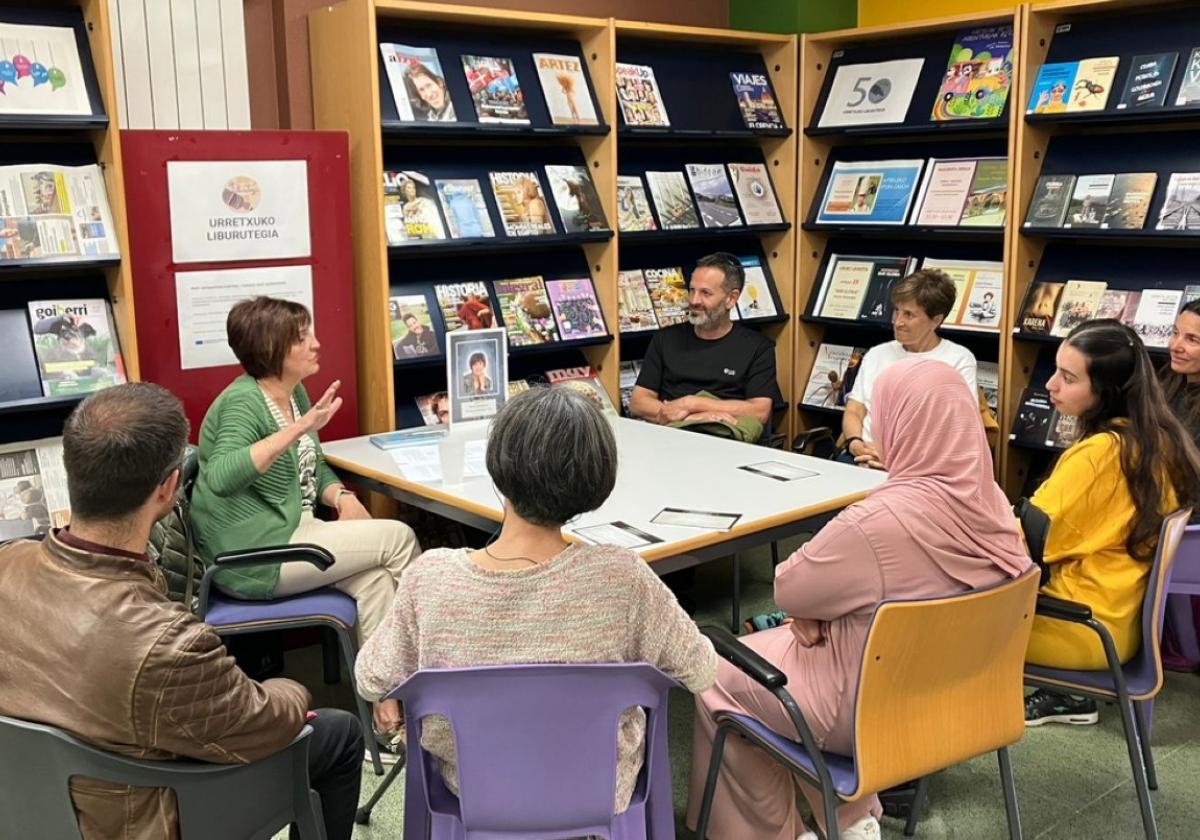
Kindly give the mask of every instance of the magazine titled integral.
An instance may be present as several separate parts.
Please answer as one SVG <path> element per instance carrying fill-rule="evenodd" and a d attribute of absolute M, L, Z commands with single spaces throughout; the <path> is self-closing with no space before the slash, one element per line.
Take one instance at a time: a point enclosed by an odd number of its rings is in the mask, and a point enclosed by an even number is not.
<path fill-rule="evenodd" d="M 543 344 L 558 341 L 558 334 L 543 278 L 539 276 L 494 281 L 494 287 L 501 317 L 506 328 L 510 347 L 516 347 Z"/>

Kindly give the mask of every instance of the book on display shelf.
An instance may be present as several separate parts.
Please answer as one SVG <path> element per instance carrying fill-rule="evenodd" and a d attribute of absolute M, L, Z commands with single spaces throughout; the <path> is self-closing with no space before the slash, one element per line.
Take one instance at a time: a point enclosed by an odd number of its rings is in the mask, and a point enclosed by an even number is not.
<path fill-rule="evenodd" d="M 616 93 L 617 99 L 625 125 L 631 127 L 670 127 L 670 121 L 652 67 L 617 62 L 615 67 Z"/>
<path fill-rule="evenodd" d="M 75 299 L 71 300 L 36 300 L 27 303 L 34 346 L 44 397 L 83 395 L 127 382 L 125 369 L 108 302 L 102 299 Z"/>
<path fill-rule="evenodd" d="M 45 535 L 53 528 L 62 528 L 70 523 L 70 505 L 61 438 L 47 438 L 0 446 L 0 542 L 11 539 Z"/>
<path fill-rule="evenodd" d="M 1112 174 L 1100 174 L 1098 175 L 1082 175 L 1077 177 L 1072 197 L 1068 206 L 1064 228 L 1099 228 L 1103 221 L 1107 208 L 1109 199 L 1116 176 Z"/>
<path fill-rule="evenodd" d="M 584 366 L 551 370 L 547 370 L 544 375 L 550 388 L 563 388 L 571 390 L 588 398 L 606 415 L 617 416 L 617 412 L 598 378 L 598 372 L 590 366 Z"/>
<path fill-rule="evenodd" d="M 659 326 L 651 297 L 640 269 L 618 271 L 618 302 L 619 332 L 624 333 L 640 332 L 656 330 Z"/>
<path fill-rule="evenodd" d="M 518 237 L 556 234 L 537 172 L 504 171 L 500 172 L 489 172 L 489 178 L 496 201 L 499 208 L 507 236 Z"/>
<path fill-rule="evenodd" d="M 581 165 L 546 165 L 545 169 L 564 232 L 571 233 L 607 230 L 608 226 L 596 189 L 586 167 Z"/>
<path fill-rule="evenodd" d="M 1121 323 L 1132 328 L 1134 324 L 1137 311 L 1140 305 L 1141 298 L 1142 294 L 1141 290 L 1133 290 L 1129 292 L 1125 302 L 1125 306 L 1121 314 L 1119 319 Z"/>
<path fill-rule="evenodd" d="M 18 309 L 0 309 L 0 357 L 5 361 L 0 367 L 0 403 L 20 401 L 41 398 L 44 392 L 27 311 L 24 307 Z"/>
<path fill-rule="evenodd" d="M 681 267 L 643 268 L 645 283 L 660 327 L 664 328 L 687 321 L 688 298 L 686 281 Z"/>
<path fill-rule="evenodd" d="M 546 53 L 533 53 L 533 58 L 553 125 L 599 125 L 599 120 L 596 113 L 581 58 L 577 56 Z"/>
<path fill-rule="evenodd" d="M 1031 285 L 1018 320 L 1018 328 L 1021 333 L 1035 335 L 1049 335 L 1053 324 L 1065 283 L 1040 281 Z"/>
<path fill-rule="evenodd" d="M 866 352 L 864 348 L 833 344 L 821 344 L 801 400 L 803 405 L 844 410 L 847 397 L 853 387 L 854 381 L 860 368 L 862 359 Z"/>
<path fill-rule="evenodd" d="M 1200 173 L 1172 173 L 1168 182 L 1167 193 L 1155 229 L 1182 231 L 1200 230 Z"/>
<path fill-rule="evenodd" d="M 559 340 L 557 328 L 549 301 L 545 284 L 541 276 L 495 280 L 493 285 L 501 318 L 505 326 L 510 348 L 551 343 Z"/>
<path fill-rule="evenodd" d="M 1045 446 L 1051 428 L 1050 424 L 1054 410 L 1047 391 L 1043 388 L 1031 386 L 1023 390 L 1014 426 L 1010 434 L 1010 440 L 1029 446 Z"/>
<path fill-rule="evenodd" d="M 1166 348 L 1171 336 L 1177 314 L 1181 306 L 1183 291 L 1176 289 L 1143 289 L 1131 327 L 1141 338 L 1147 348 Z"/>
<path fill-rule="evenodd" d="M 1008 162 L 1006 158 L 986 158 L 978 160 L 962 214 L 957 224 L 964 226 L 1002 227 L 1006 216 L 1008 189 Z"/>
<path fill-rule="evenodd" d="M 946 260 L 927 258 L 922 263 L 922 269 L 935 269 L 943 272 L 954 282 L 956 290 L 956 301 L 951 313 L 946 320 L 946 325 L 981 331 L 999 331 L 1003 302 L 1003 262 Z"/>
<path fill-rule="evenodd" d="M 1058 114 L 1065 113 L 1074 87 L 1075 80 L 1079 67 L 1079 61 L 1046 63 L 1040 66 L 1026 108 L 1026 114 Z"/>
<path fill-rule="evenodd" d="M 746 225 L 773 224 L 781 224 L 784 220 L 765 165 L 757 163 L 729 163 L 727 167 Z"/>
<path fill-rule="evenodd" d="M 730 80 L 745 127 L 753 130 L 782 128 L 784 123 L 766 74 L 755 72 L 730 72 Z"/>
<path fill-rule="evenodd" d="M 958 225 L 963 215 L 979 161 L 975 159 L 932 159 L 929 163 L 915 204 L 918 208 L 914 218 L 914 225 L 942 227 Z"/>
<path fill-rule="evenodd" d="M 925 160 L 888 160 L 884 161 L 850 162 L 839 161 L 833 165 L 823 197 L 819 205 L 817 221 L 821 223 L 891 225 L 903 225 L 907 219 Z"/>
<path fill-rule="evenodd" d="M 504 57 L 461 55 L 463 69 L 479 122 L 484 123 L 520 124 L 526 125 L 530 122 L 520 84 L 515 73 L 511 59 Z"/>
<path fill-rule="evenodd" d="M 871 285 L 871 279 L 875 272 L 876 258 L 833 254 L 830 258 L 813 313 L 818 317 L 853 320 L 858 318 Z"/>
<path fill-rule="evenodd" d="M 1075 175 L 1042 175 L 1038 179 L 1024 224 L 1027 227 L 1060 227 L 1065 221 L 1073 193 L 1075 182 Z"/>
<path fill-rule="evenodd" d="M 1062 414 L 1056 407 L 1051 414 L 1047 429 L 1047 436 L 1044 444 L 1048 447 L 1058 449 L 1066 449 L 1078 440 L 1083 430 L 1079 416 Z"/>
<path fill-rule="evenodd" d="M 457 118 L 445 81 L 445 75 L 435 48 L 412 46 L 390 43 L 379 43 L 390 88 L 401 122 L 456 122 Z"/>
<path fill-rule="evenodd" d="M 684 173 L 679 171 L 647 171 L 645 174 L 660 226 L 666 230 L 699 228 L 700 223 Z"/>
<path fill-rule="evenodd" d="M 436 355 L 441 352 L 433 326 L 429 307 L 425 294 L 395 295 L 389 299 L 389 313 L 391 344 L 395 358 L 399 360 L 421 356 Z"/>
<path fill-rule="evenodd" d="M 1106 282 L 1096 281 L 1070 280 L 1066 283 L 1060 298 L 1054 323 L 1050 331 L 1050 336 L 1065 337 L 1078 325 L 1093 319 L 1107 286 Z"/>
<path fill-rule="evenodd" d="M 956 36 L 939 91 L 932 110 L 932 120 L 937 122 L 967 119 L 993 119 L 1003 115 L 1013 78 L 1013 26 L 1008 24 L 973 28 L 962 32 Z"/>
<path fill-rule="evenodd" d="M 908 58 L 882 62 L 844 65 L 837 68 L 818 123 L 818 128 L 896 124 L 905 122 L 925 58 Z"/>
<path fill-rule="evenodd" d="M 414 401 L 425 425 L 430 426 L 435 426 L 448 424 L 450 419 L 449 408 L 449 396 L 447 391 L 443 390 L 429 394 L 415 397 Z"/>
<path fill-rule="evenodd" d="M 491 238 L 495 236 L 495 230 L 487 208 L 480 184 L 477 179 L 436 179 L 435 185 L 451 239 L 471 238 Z"/>
<path fill-rule="evenodd" d="M 567 279 L 546 280 L 546 288 L 562 339 L 568 341 L 609 335 L 592 281 L 589 277 Z"/>
<path fill-rule="evenodd" d="M 976 367 L 977 386 L 983 391 L 985 403 L 994 414 L 998 409 L 999 397 L 999 375 L 998 362 L 978 361 Z"/>
<path fill-rule="evenodd" d="M 385 227 L 389 245 L 400 245 L 413 242 L 446 239 L 446 233 L 439 211 L 434 186 L 428 177 L 420 172 L 408 170 L 385 170 L 382 175 L 384 196 Z"/>
<path fill-rule="evenodd" d="M 1070 97 L 1066 109 L 1068 113 L 1100 111 L 1105 108 L 1114 84 L 1116 75 L 1120 62 L 1119 56 L 1106 56 L 1086 59 L 1079 61 Z"/>
<path fill-rule="evenodd" d="M 640 176 L 618 175 L 617 196 L 618 230 L 624 232 L 652 231 L 658 228 L 647 197 L 644 184 Z"/>
<path fill-rule="evenodd" d="M 1178 52 L 1134 56 L 1121 100 L 1117 106 L 1118 110 L 1156 109 L 1165 105 L 1168 91 L 1178 57 Z"/>
<path fill-rule="evenodd" d="M 1183 78 L 1174 105 L 1186 107 L 1200 104 L 1200 47 L 1196 47 L 1192 51 L 1183 70 Z"/>
<path fill-rule="evenodd" d="M 1125 310 L 1130 293 L 1128 290 L 1106 289 L 1100 298 L 1093 319 L 1100 320 L 1110 319 L 1120 321 Z"/>
<path fill-rule="evenodd" d="M 435 444 L 446 436 L 449 430 L 445 427 L 439 424 L 432 427 L 425 425 L 395 431 L 368 437 L 371 444 L 383 450 L 390 450 L 408 446 L 421 446 Z"/>
<path fill-rule="evenodd" d="M 769 318 L 777 316 L 777 311 L 769 283 L 760 259 L 755 256 L 738 257 L 744 271 L 745 283 L 736 303 L 736 309 L 730 311 L 731 317 L 745 319 Z"/>
<path fill-rule="evenodd" d="M 1120 173 L 1115 177 L 1106 207 L 1101 227 L 1107 229 L 1143 229 L 1157 183 L 1158 175 L 1152 171 L 1147 173 Z"/>
<path fill-rule="evenodd" d="M 686 164 L 685 167 L 699 211 L 701 221 L 704 227 L 731 227 L 743 225 L 733 190 L 728 178 L 725 166 L 721 164 Z"/>
<path fill-rule="evenodd" d="M 628 360 L 620 363 L 619 381 L 621 410 L 622 416 L 630 416 L 630 400 L 641 369 L 641 363 L 637 360 Z"/>
<path fill-rule="evenodd" d="M 1200 299 L 1200 285 L 1187 285 L 1184 289 L 1180 306 L 1180 310 L 1188 304 Z"/>
<path fill-rule="evenodd" d="M 442 312 L 443 321 L 448 332 L 464 329 L 471 330 L 487 329 L 493 326 L 494 321 L 490 298 L 486 285 L 477 281 L 449 284 L 438 284 L 434 286 L 435 295 Z"/>

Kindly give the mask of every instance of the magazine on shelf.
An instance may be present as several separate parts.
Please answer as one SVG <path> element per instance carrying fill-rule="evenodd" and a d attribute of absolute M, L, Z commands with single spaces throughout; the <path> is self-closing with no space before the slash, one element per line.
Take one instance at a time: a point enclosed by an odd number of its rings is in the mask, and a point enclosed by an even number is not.
<path fill-rule="evenodd" d="M 1052 448 L 1061 449 L 1067 448 L 1079 439 L 1082 429 L 1080 417 L 1076 415 L 1068 415 L 1061 413 L 1058 409 L 1054 409 L 1049 420 L 1045 445 Z"/>
<path fill-rule="evenodd" d="M 1027 227 L 1060 227 L 1065 222 L 1076 179 L 1074 175 L 1042 175 L 1038 179 L 1024 224 Z"/>
<path fill-rule="evenodd" d="M 892 225 L 902 225 L 906 222 L 925 160 L 886 160 L 859 162 L 838 161 L 833 164 L 817 217 L 818 223 Z"/>
<path fill-rule="evenodd" d="M 1039 281 L 1031 286 L 1018 319 L 1018 328 L 1021 333 L 1039 335 L 1049 335 L 1053 324 L 1065 283 Z"/>
<path fill-rule="evenodd" d="M 932 159 L 927 167 L 916 202 L 917 209 L 913 224 L 923 226 L 938 227 L 957 226 L 962 217 L 972 186 L 972 181 L 979 163 L 978 159 Z"/>
<path fill-rule="evenodd" d="M 932 119 L 938 122 L 965 119 L 994 119 L 1003 115 L 1013 78 L 1013 25 L 1006 24 L 969 29 L 959 33 L 952 47 L 938 95 L 932 110 Z"/>
<path fill-rule="evenodd" d="M 537 172 L 507 172 L 489 172 L 489 178 L 507 235 L 511 237 L 518 237 L 556 234 L 555 230 Z"/>
<path fill-rule="evenodd" d="M 434 393 L 415 397 L 414 401 L 425 425 L 430 426 L 444 425 L 449 423 L 449 396 L 447 391 L 443 390 Z"/>
<path fill-rule="evenodd" d="M 1016 419 L 1009 440 L 1029 446 L 1045 447 L 1051 427 L 1050 423 L 1054 410 L 1047 391 L 1040 387 L 1030 386 L 1023 390 Z"/>
<path fill-rule="evenodd" d="M 546 165 L 545 168 L 551 190 L 565 233 L 585 232 L 608 229 L 602 206 L 594 185 L 586 167 L 581 165 Z"/>
<path fill-rule="evenodd" d="M 660 327 L 663 328 L 687 321 L 688 298 L 686 281 L 681 267 L 643 268 L 646 286 Z"/>
<path fill-rule="evenodd" d="M 563 340 L 567 341 L 609 335 L 592 281 L 588 276 L 582 278 L 547 280 L 546 286 L 552 308 Z"/>
<path fill-rule="evenodd" d="M 495 236 L 495 230 L 487 208 L 479 181 L 473 178 L 462 179 L 436 179 L 435 185 L 451 238 L 457 239 L 470 238 L 491 238 Z"/>
<path fill-rule="evenodd" d="M 784 221 L 765 165 L 758 163 L 728 163 L 727 167 L 746 225 L 779 224 Z"/>
<path fill-rule="evenodd" d="M 491 328 L 494 324 L 494 315 L 487 287 L 482 281 L 434 285 L 435 295 L 442 313 L 443 320 L 447 333 L 459 330 L 477 330 Z"/>
<path fill-rule="evenodd" d="M 427 300 L 424 294 L 395 295 L 389 299 L 389 315 L 391 344 L 394 356 L 398 360 L 423 356 L 436 355 L 441 352 L 433 325 Z"/>
<path fill-rule="evenodd" d="M 976 375 L 978 387 L 983 391 L 985 402 L 990 410 L 994 413 L 998 411 L 999 393 L 999 376 L 998 363 L 994 362 L 980 361 L 976 363 Z"/>
<path fill-rule="evenodd" d="M 636 175 L 630 176 L 618 175 L 617 196 L 618 230 L 622 232 L 652 231 L 658 229 L 651 209 L 642 178 Z"/>
<path fill-rule="evenodd" d="M 623 416 L 630 416 L 630 410 L 629 406 L 632 395 L 641 367 L 641 362 L 637 360 L 628 360 L 620 362 L 619 381 L 621 412 Z"/>
<path fill-rule="evenodd" d="M 457 118 L 447 87 L 443 70 L 435 48 L 410 46 L 391 43 L 379 43 L 389 85 L 401 122 L 456 122 Z"/>
<path fill-rule="evenodd" d="M 551 120 L 554 125 L 600 125 L 598 120 L 581 58 L 577 56 L 546 53 L 533 53 L 532 57 L 537 71 Z"/>
<path fill-rule="evenodd" d="M 658 322 L 651 297 L 640 269 L 618 271 L 618 303 L 619 333 L 627 333 L 649 331 L 658 329 Z"/>
<path fill-rule="evenodd" d="M 943 272 L 954 282 L 956 290 L 955 304 L 945 322 L 947 326 L 986 331 L 999 331 L 1003 301 L 1003 262 L 950 260 L 927 258 L 921 264 L 921 269 L 935 269 Z"/>
<path fill-rule="evenodd" d="M 1146 173 L 1123 173 L 1116 175 L 1106 207 L 1101 227 L 1109 229 L 1143 229 L 1156 186 L 1158 177 L 1156 172 Z"/>
<path fill-rule="evenodd" d="M 0 68 L 0 115 L 91 115 L 93 111 L 87 89 L 87 79 L 78 50 L 76 28 L 69 26 L 28 25 L 21 23 L 2 22 L 0 26 L 0 49 L 4 50 L 5 66 Z M 46 5 L 40 3 L 29 6 L 31 10 L 41 10 Z M 89 31 L 93 23 L 89 20 Z"/>
<path fill-rule="evenodd" d="M 555 320 L 548 298 L 545 284 L 541 275 L 522 278 L 496 280 L 493 284 L 500 316 L 506 329 L 510 348 L 544 344 L 559 341 Z"/>
<path fill-rule="evenodd" d="M 48 438 L 4 445 L 0 445 L 0 541 L 48 534 L 50 529 L 65 527 L 70 521 L 70 502 L 65 471 L 61 438 Z"/>
<path fill-rule="evenodd" d="M 22 305 L 20 309 L 0 309 L 0 357 L 4 362 L 0 367 L 0 403 L 39 399 L 45 396 L 26 309 Z"/>
<path fill-rule="evenodd" d="M 1060 299 L 1054 323 L 1049 334 L 1058 337 L 1066 337 L 1076 326 L 1094 318 L 1101 299 L 1107 287 L 1107 283 L 1102 281 L 1071 280 L 1066 283 Z"/>
<path fill-rule="evenodd" d="M 1168 182 L 1166 195 L 1156 226 L 1157 230 L 1168 230 L 1187 231 L 1200 230 L 1200 173 L 1172 173 Z"/>
<path fill-rule="evenodd" d="M 1175 102 L 1175 106 L 1191 106 L 1200 104 L 1200 47 L 1196 47 L 1192 51 L 1183 70 L 1183 78 Z"/>
<path fill-rule="evenodd" d="M 875 268 L 875 258 L 834 255 L 830 257 L 814 314 L 818 317 L 856 320 L 861 312 L 863 304 L 870 287 Z"/>
<path fill-rule="evenodd" d="M 1177 289 L 1143 289 L 1133 321 L 1132 328 L 1141 338 L 1147 348 L 1163 348 L 1167 347 L 1182 300 L 1183 292 Z"/>
<path fill-rule="evenodd" d="M 1106 289 L 1097 306 L 1094 318 L 1098 320 L 1105 319 L 1120 320 L 1125 310 L 1130 292 L 1125 290 Z"/>
<path fill-rule="evenodd" d="M 891 293 L 896 284 L 911 272 L 913 261 L 907 257 L 871 257 L 872 266 L 869 286 L 861 306 L 858 320 L 891 323 L 894 307 Z"/>
<path fill-rule="evenodd" d="M 721 164 L 686 164 L 685 168 L 698 206 L 701 220 L 705 227 L 719 227 L 723 228 L 739 226 L 743 224 L 733 190 L 728 178 L 725 166 Z"/>
<path fill-rule="evenodd" d="M 1137 311 L 1140 303 L 1142 292 L 1139 290 L 1133 290 L 1128 293 L 1126 300 L 1124 309 L 1121 314 L 1119 319 L 1121 323 L 1132 328 L 1134 324 Z"/>
<path fill-rule="evenodd" d="M 603 386 L 599 382 L 597 370 L 589 366 L 583 366 L 561 369 L 547 370 L 544 375 L 549 387 L 570 389 L 592 400 L 605 415 L 617 416 L 617 413 Z"/>
<path fill-rule="evenodd" d="M 804 405 L 844 410 L 846 399 L 852 388 L 866 350 L 862 348 L 833 344 L 821 344 L 801 400 Z"/>
<path fill-rule="evenodd" d="M 909 58 L 882 62 L 844 65 L 837 68 L 818 123 L 818 128 L 895 124 L 905 122 L 925 58 Z"/>
<path fill-rule="evenodd" d="M 784 123 L 766 74 L 755 72 L 730 72 L 730 80 L 745 127 L 753 130 L 782 128 Z"/>
<path fill-rule="evenodd" d="M 463 69 L 479 122 L 483 123 L 530 124 L 522 91 L 511 60 L 505 57 L 461 55 Z"/>
<path fill-rule="evenodd" d="M 1082 175 L 1077 177 L 1072 197 L 1068 206 L 1064 228 L 1099 228 L 1104 218 L 1115 179 L 1115 174 L 1101 174 L 1099 175 Z"/>
<path fill-rule="evenodd" d="M 82 395 L 126 382 L 124 365 L 107 301 L 102 299 L 80 299 L 76 300 L 38 300 L 28 302 L 30 324 L 45 397 Z"/>
<path fill-rule="evenodd" d="M 405 170 L 396 171 L 384 170 L 383 175 L 385 226 L 389 245 L 398 245 L 421 241 L 446 239 L 446 234 L 439 212 L 434 186 L 426 175 L 420 172 Z"/>
<path fill-rule="evenodd" d="M 1026 114 L 1058 114 L 1065 113 L 1073 90 L 1080 63 L 1077 61 L 1048 63 L 1041 65 L 1036 76 L 1026 108 Z"/>
<path fill-rule="evenodd" d="M 1074 112 L 1101 111 L 1105 108 L 1114 84 L 1120 61 L 1119 55 L 1085 59 L 1079 62 L 1066 112 Z"/>
<path fill-rule="evenodd" d="M 118 256 L 119 248 L 101 170 L 96 164 L 74 167 L 49 164 L 19 164 L 0 167 L 0 260 L 66 260 Z"/>
<path fill-rule="evenodd" d="M 510 380 L 507 385 L 508 395 L 510 397 L 514 396 L 519 393 L 530 390 L 531 387 L 529 381 L 525 379 L 519 379 L 517 380 Z"/>
<path fill-rule="evenodd" d="M 771 318 L 777 316 L 777 311 L 769 282 L 760 259 L 756 256 L 743 256 L 738 259 L 744 269 L 745 283 L 737 301 L 736 308 L 730 314 L 737 313 L 735 318 L 746 319 Z"/>
<path fill-rule="evenodd" d="M 1168 91 L 1178 57 L 1178 52 L 1140 55 L 1133 58 L 1120 103 L 1116 106 L 1118 110 L 1154 109 L 1165 105 Z"/>
<path fill-rule="evenodd" d="M 677 171 L 646 171 L 646 178 L 661 228 L 665 230 L 699 228 L 700 223 L 684 173 Z"/>
<path fill-rule="evenodd" d="M 669 127 L 670 123 L 652 67 L 617 62 L 616 67 L 616 95 L 624 123 L 629 127 Z"/>
<path fill-rule="evenodd" d="M 1200 285 L 1187 285 L 1184 289 L 1180 307 L 1181 309 L 1188 304 L 1200 299 Z"/>
<path fill-rule="evenodd" d="M 965 226 L 1002 227 L 1006 216 L 1008 189 L 1008 163 L 1006 158 L 986 158 L 978 160 L 959 224 Z"/>

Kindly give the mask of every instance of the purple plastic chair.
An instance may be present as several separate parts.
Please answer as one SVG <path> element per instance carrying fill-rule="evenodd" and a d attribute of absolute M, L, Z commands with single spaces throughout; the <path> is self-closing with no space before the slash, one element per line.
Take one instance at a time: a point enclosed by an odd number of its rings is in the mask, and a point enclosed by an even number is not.
<path fill-rule="evenodd" d="M 1168 591 L 1167 608 L 1167 621 L 1173 630 L 1181 652 L 1189 661 L 1200 661 L 1200 642 L 1197 638 L 1191 596 L 1200 594 L 1200 525 L 1191 525 L 1186 528 L 1183 540 L 1178 550 Z"/>
<path fill-rule="evenodd" d="M 1170 586 L 1173 564 L 1192 510 L 1184 509 L 1170 515 L 1164 519 L 1145 594 L 1141 615 L 1142 646 L 1127 664 L 1120 663 L 1111 635 L 1085 604 L 1039 595 L 1036 610 L 1039 616 L 1083 624 L 1091 628 L 1099 636 L 1108 664 L 1107 670 L 1079 671 L 1026 665 L 1025 683 L 1032 686 L 1116 703 L 1120 712 L 1145 834 L 1148 840 L 1156 840 L 1158 834 L 1149 791 L 1158 788 L 1150 743 L 1148 707 L 1163 685 L 1163 675 L 1160 645 L 1166 595 Z"/>
<path fill-rule="evenodd" d="M 667 840 L 675 836 L 667 737 L 667 692 L 678 683 L 646 663 L 493 666 L 419 671 L 389 694 L 402 702 L 408 727 L 408 750 L 405 803 L 405 837 L 435 840 L 553 840 L 566 837 L 596 836 L 616 840 Z M 627 811 L 614 815 L 616 750 L 619 719 L 626 709 L 636 706 L 647 711 L 646 758 Z M 432 714 L 449 719 L 454 735 L 460 792 L 457 797 L 444 785 L 436 759 L 419 747 L 423 719 Z"/>

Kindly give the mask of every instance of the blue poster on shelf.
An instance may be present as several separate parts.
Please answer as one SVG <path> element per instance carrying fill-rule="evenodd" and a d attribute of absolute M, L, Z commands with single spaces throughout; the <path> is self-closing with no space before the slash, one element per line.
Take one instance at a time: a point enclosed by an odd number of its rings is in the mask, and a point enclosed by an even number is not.
<path fill-rule="evenodd" d="M 862 162 L 836 162 L 833 166 L 819 210 L 817 222 L 835 224 L 903 225 L 907 219 L 915 190 L 919 182 L 925 160 L 889 160 Z"/>

